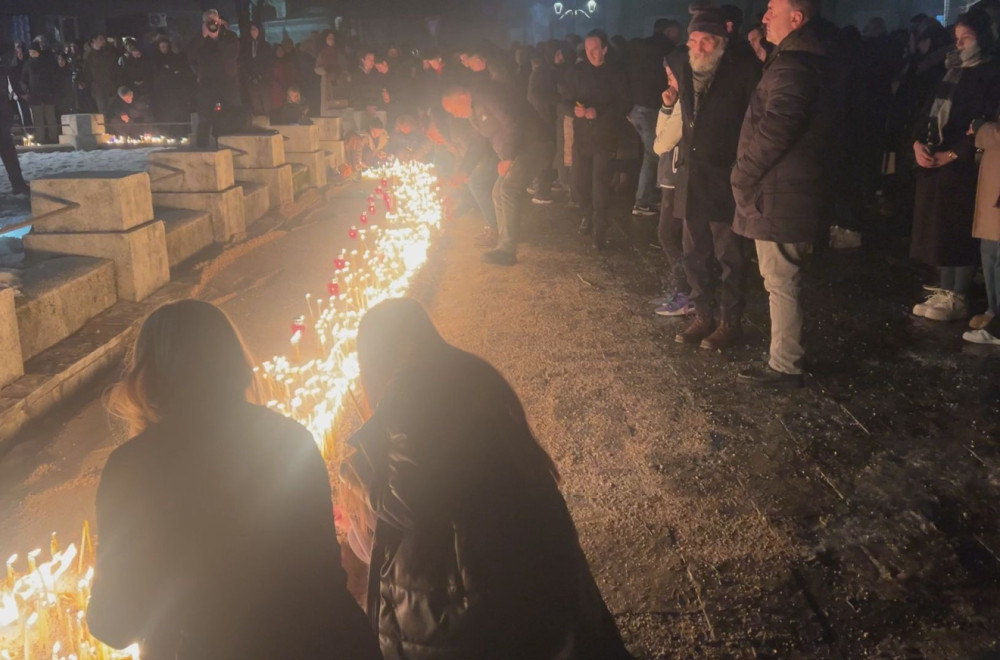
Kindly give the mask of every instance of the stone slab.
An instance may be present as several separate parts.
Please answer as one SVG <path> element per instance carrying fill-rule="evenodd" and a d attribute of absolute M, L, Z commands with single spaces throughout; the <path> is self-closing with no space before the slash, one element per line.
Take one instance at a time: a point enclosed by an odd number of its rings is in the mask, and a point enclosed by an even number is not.
<path fill-rule="evenodd" d="M 318 139 L 323 140 L 342 140 L 342 121 L 340 117 L 319 117 L 312 120 L 318 131 Z"/>
<path fill-rule="evenodd" d="M 169 264 L 172 268 L 185 261 L 214 243 L 214 239 L 211 214 L 205 211 L 195 211 L 180 209 L 155 208 L 157 219 L 163 222 L 164 226 Z"/>
<path fill-rule="evenodd" d="M 207 149 L 170 149 L 151 153 L 149 157 L 150 164 L 151 188 L 153 192 L 218 192 L 234 186 L 233 161 L 233 152 L 228 149 L 211 150 Z M 184 171 L 183 176 L 170 176 L 170 170 L 152 165 L 157 163 Z"/>
<path fill-rule="evenodd" d="M 125 231 L 153 219 L 152 201 L 149 175 L 143 172 L 99 171 L 80 171 L 59 173 L 31 180 L 31 210 L 34 217 L 63 207 L 63 203 L 43 198 L 41 193 L 79 204 L 79 208 L 69 210 L 35 224 L 33 231 L 38 233 L 69 232 Z"/>
<path fill-rule="evenodd" d="M 271 168 L 279 166 L 285 163 L 284 137 L 276 131 L 270 133 L 225 135 L 218 138 L 219 147 L 228 147 L 234 149 L 233 160 L 235 168 Z"/>
<path fill-rule="evenodd" d="M 270 200 L 268 188 L 265 184 L 247 181 L 241 183 L 244 193 L 244 211 L 248 228 L 266 215 L 270 208 Z"/>
<path fill-rule="evenodd" d="M 62 127 L 61 134 L 69 136 L 91 136 L 106 133 L 105 118 L 102 114 L 68 114 L 62 115 L 60 120 Z"/>
<path fill-rule="evenodd" d="M 322 150 L 317 150 L 310 152 L 286 152 L 286 157 L 289 163 L 305 165 L 308 170 L 310 183 L 313 187 L 321 188 L 326 186 L 328 181 L 329 158 L 329 154 Z"/>
<path fill-rule="evenodd" d="M 282 125 L 273 127 L 284 137 L 284 149 L 287 163 L 287 157 L 290 152 L 312 152 L 319 149 L 319 128 L 315 125 Z"/>
<path fill-rule="evenodd" d="M 115 265 L 118 298 L 131 301 L 141 301 L 170 281 L 169 261 L 163 222 L 155 220 L 123 232 L 102 232 L 59 234 L 38 234 L 30 233 L 23 238 L 27 253 L 47 253 L 96 257 L 110 259 Z"/>
<path fill-rule="evenodd" d="M 24 361 L 18 329 L 17 315 L 15 308 L 15 297 L 13 288 L 2 288 L 0 292 L 0 348 L 0 387 L 4 387 L 24 375 Z"/>
<path fill-rule="evenodd" d="M 63 134 L 59 136 L 58 140 L 60 145 L 69 146 L 81 150 L 90 150 L 97 149 L 105 145 L 110 143 L 110 136 L 105 134 L 93 135 L 82 135 L 76 136 Z"/>
<path fill-rule="evenodd" d="M 336 168 L 342 165 L 346 162 L 346 151 L 344 141 L 340 140 L 320 140 L 320 148 L 329 154 L 329 161 L 330 167 Z"/>
<path fill-rule="evenodd" d="M 28 360 L 74 333 L 89 320 L 114 304 L 117 299 L 114 262 L 106 259 L 73 256 L 45 260 L 26 269 L 23 276 L 22 296 L 15 301 L 21 349 L 24 360 Z"/>
<path fill-rule="evenodd" d="M 239 184 L 225 190 L 217 192 L 188 193 L 180 192 L 153 192 L 153 203 L 158 206 L 170 207 L 209 212 L 212 218 L 214 242 L 225 243 L 235 239 L 242 240 L 246 230 L 243 196 L 243 191 Z"/>
<path fill-rule="evenodd" d="M 269 208 L 274 209 L 294 202 L 294 193 L 291 164 L 286 163 L 276 167 L 266 168 L 235 168 L 235 175 L 238 181 L 247 181 L 265 184 L 268 188 L 269 200 Z"/>

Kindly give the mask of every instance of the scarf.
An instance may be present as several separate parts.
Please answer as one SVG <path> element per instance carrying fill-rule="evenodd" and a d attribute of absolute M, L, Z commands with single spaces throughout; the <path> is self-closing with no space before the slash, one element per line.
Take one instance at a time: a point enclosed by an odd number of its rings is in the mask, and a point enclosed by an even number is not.
<path fill-rule="evenodd" d="M 929 114 L 927 144 L 931 146 L 940 145 L 944 140 L 943 131 L 949 122 L 953 96 L 959 82 L 965 70 L 978 66 L 987 60 L 977 44 L 963 51 L 955 50 L 949 53 L 945 60 L 946 74 L 939 86 Z"/>
<path fill-rule="evenodd" d="M 694 108 L 696 117 L 700 107 L 701 103 L 705 95 L 713 82 L 724 54 L 724 49 L 721 48 L 707 58 L 711 64 L 711 68 L 701 71 L 697 71 L 692 65 L 692 81 L 694 89 Z"/>

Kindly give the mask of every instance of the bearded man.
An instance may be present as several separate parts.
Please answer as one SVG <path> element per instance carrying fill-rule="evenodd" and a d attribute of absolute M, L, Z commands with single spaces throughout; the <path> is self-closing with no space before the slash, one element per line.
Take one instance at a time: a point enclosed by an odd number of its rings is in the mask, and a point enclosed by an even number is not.
<path fill-rule="evenodd" d="M 741 124 L 749 102 L 761 75 L 760 62 L 740 50 L 730 48 L 725 16 L 719 10 L 704 10 L 695 15 L 689 27 L 688 58 L 674 73 L 678 82 L 678 99 L 673 113 L 682 116 L 683 128 L 679 149 L 677 181 L 674 204 L 674 216 L 683 221 L 683 263 L 695 308 L 695 318 L 675 339 L 680 343 L 697 345 L 710 350 L 723 351 L 742 339 L 742 318 L 745 305 L 745 240 L 732 232 L 735 204 L 730 182 L 730 173 L 736 159 Z"/>

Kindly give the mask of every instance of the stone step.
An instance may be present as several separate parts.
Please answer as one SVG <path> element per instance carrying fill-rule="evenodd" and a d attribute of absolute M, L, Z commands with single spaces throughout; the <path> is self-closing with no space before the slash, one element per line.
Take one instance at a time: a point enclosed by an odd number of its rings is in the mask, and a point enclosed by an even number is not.
<path fill-rule="evenodd" d="M 311 180 L 309 168 L 302 164 L 296 163 L 292 163 L 292 177 L 294 194 L 297 198 L 301 192 L 310 186 Z"/>
<path fill-rule="evenodd" d="M 249 181 L 238 181 L 237 185 L 242 186 L 244 193 L 244 207 L 247 227 L 259 220 L 268 212 L 270 205 L 270 199 L 268 189 L 266 184 Z"/>
<path fill-rule="evenodd" d="M 154 216 L 164 224 L 169 262 L 171 269 L 214 243 L 211 214 L 209 212 L 168 207 L 154 207 Z"/>
<path fill-rule="evenodd" d="M 116 274 L 114 262 L 109 259 L 77 256 L 67 256 L 47 259 L 31 265 L 23 271 L 22 296 L 16 299 L 15 303 L 22 354 L 25 361 L 65 339 L 78 330 L 89 320 L 113 305 L 117 300 Z"/>

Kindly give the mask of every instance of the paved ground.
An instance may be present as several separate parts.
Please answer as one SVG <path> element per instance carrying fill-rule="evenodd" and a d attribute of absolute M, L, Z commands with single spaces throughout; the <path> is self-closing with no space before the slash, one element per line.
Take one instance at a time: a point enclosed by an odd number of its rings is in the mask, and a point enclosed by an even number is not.
<path fill-rule="evenodd" d="M 472 222 L 455 221 L 420 289 L 446 338 L 496 363 L 521 395 L 539 439 L 559 462 L 565 492 L 596 576 L 632 650 L 640 657 L 864 657 L 951 658 L 996 657 L 1000 613 L 1000 526 L 996 510 L 1000 485 L 1000 352 L 961 344 L 961 324 L 936 325 L 907 316 L 918 294 L 921 274 L 887 253 L 844 252 L 819 257 L 808 286 L 812 382 L 800 393 L 764 395 L 738 387 L 733 378 L 738 365 L 764 355 L 767 305 L 758 279 L 752 281 L 749 346 L 725 357 L 674 344 L 678 322 L 653 317 L 647 299 L 658 293 L 663 258 L 647 244 L 648 226 L 623 222 L 615 250 L 599 257 L 574 233 L 572 216 L 555 207 L 532 211 L 520 264 L 511 270 L 483 266 L 471 245 Z M 93 394 L 35 430 L 0 463 L 0 554 L 44 544 L 51 529 L 75 533 L 80 519 L 91 514 L 93 488 L 113 438 Z M 233 265 L 206 294 L 230 310 L 259 356 L 285 350 L 288 320 L 301 309 L 304 292 L 321 290 L 345 217 L 354 217 L 350 201 L 338 200 L 317 221 L 274 241 Z"/>

